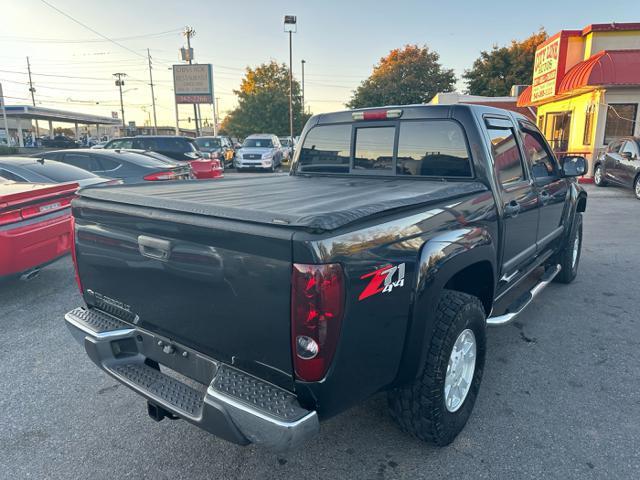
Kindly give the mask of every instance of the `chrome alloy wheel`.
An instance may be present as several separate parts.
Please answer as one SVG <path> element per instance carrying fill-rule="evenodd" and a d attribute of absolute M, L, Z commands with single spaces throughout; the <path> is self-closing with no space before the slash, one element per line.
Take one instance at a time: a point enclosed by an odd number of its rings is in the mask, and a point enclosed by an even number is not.
<path fill-rule="evenodd" d="M 475 370 L 476 358 L 476 339 L 472 329 L 465 329 L 460 334 L 456 340 L 449 358 L 445 380 L 444 390 L 445 398 L 445 405 L 448 411 L 452 413 L 457 411 L 462 405 L 470 389 Z"/>
<path fill-rule="evenodd" d="M 601 168 L 602 167 L 598 166 L 595 171 L 594 176 L 594 181 L 596 184 L 600 184 L 602 180 L 602 173 Z"/>

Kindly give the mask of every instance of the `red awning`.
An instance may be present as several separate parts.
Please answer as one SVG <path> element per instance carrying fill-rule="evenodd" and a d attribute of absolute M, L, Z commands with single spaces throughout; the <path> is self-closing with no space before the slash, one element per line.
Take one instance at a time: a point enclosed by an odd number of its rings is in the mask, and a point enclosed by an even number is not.
<path fill-rule="evenodd" d="M 559 85 L 556 97 L 563 96 L 596 87 L 603 86 L 640 86 L 640 49 L 632 50 L 605 50 L 598 53 L 586 60 L 577 64 L 566 72 Z M 531 104 L 531 85 L 519 96 L 517 106 L 527 106 Z"/>

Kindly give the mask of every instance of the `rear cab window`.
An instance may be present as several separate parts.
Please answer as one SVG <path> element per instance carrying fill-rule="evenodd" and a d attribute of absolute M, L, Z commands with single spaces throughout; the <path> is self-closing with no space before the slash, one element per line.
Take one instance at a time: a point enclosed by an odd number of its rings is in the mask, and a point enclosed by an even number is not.
<path fill-rule="evenodd" d="M 472 178 L 473 174 L 467 141 L 463 129 L 456 121 L 447 119 L 432 119 L 428 120 L 403 120 L 387 122 L 331 124 L 315 126 L 307 134 L 301 147 L 297 170 L 302 173 L 345 173 L 371 175 L 401 176 L 409 178 L 427 177 Z"/>

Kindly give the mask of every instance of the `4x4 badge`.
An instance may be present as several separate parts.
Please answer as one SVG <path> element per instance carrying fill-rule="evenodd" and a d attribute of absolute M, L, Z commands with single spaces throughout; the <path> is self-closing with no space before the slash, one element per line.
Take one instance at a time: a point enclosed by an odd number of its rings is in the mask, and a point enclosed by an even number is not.
<path fill-rule="evenodd" d="M 389 293 L 396 287 L 400 287 L 404 286 L 405 267 L 405 263 L 402 263 L 396 266 L 387 265 L 360 277 L 360 279 L 364 279 L 372 277 L 368 284 L 359 296 L 359 301 L 379 293 Z"/>

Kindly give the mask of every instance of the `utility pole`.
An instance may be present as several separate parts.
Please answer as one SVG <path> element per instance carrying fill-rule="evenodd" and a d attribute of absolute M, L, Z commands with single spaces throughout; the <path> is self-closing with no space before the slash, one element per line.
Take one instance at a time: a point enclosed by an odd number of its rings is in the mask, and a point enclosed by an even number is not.
<path fill-rule="evenodd" d="M 36 106 L 34 93 L 35 95 L 35 88 L 33 87 L 31 74 L 29 57 L 28 56 L 26 57 L 28 70 L 29 83 L 30 87 L 29 90 L 31 94 L 32 102 L 32 103 L 34 107 Z M 35 120 L 36 126 L 36 137 L 40 137 L 39 130 L 39 124 L 37 119 Z M 51 131 L 50 134 L 51 136 Z"/>
<path fill-rule="evenodd" d="M 125 82 L 121 79 L 127 76 L 126 73 L 114 73 L 113 76 L 117 78 L 115 85 L 119 87 L 120 101 L 121 108 L 122 122 L 123 134 L 125 134 L 126 127 L 123 102 L 123 98 L 122 87 Z"/>
<path fill-rule="evenodd" d="M 220 97 L 215 97 L 214 100 L 215 101 L 214 108 L 214 135 L 216 136 L 218 135 L 218 131 L 219 113 L 219 101 Z"/>
<path fill-rule="evenodd" d="M 192 37 L 196 34 L 195 30 L 191 27 L 187 26 L 184 31 L 184 34 L 187 40 L 188 64 L 191 65 L 192 63 L 191 44 L 190 42 Z M 199 127 L 198 106 L 194 102 L 194 116 L 195 124 L 196 136 L 199 136 Z"/>
<path fill-rule="evenodd" d="M 3 92 L 2 85 L 0 82 L 0 103 L 2 107 L 2 111 L 4 122 L 4 126 L 7 144 L 8 147 L 11 146 L 10 141 L 9 130 L 7 118 L 6 113 L 6 106 L 4 97 Z"/>
<path fill-rule="evenodd" d="M 301 92 L 302 114 L 301 123 L 302 127 L 300 128 L 304 128 L 304 124 L 305 104 L 305 83 L 304 70 L 306 61 L 303 59 L 301 60 L 302 72 L 302 79 Z"/>
<path fill-rule="evenodd" d="M 147 50 L 148 54 L 148 62 L 149 68 L 150 84 L 151 90 L 152 100 L 154 127 L 153 132 L 154 130 L 154 135 L 157 135 L 157 124 L 156 107 L 154 91 L 154 87 L 152 73 L 152 65 L 149 47 Z"/>
<path fill-rule="evenodd" d="M 290 134 L 290 138 L 293 139 L 293 103 L 292 94 L 293 96 L 292 89 L 293 82 L 292 73 L 292 31 L 289 31 L 289 76 L 289 112 Z"/>

